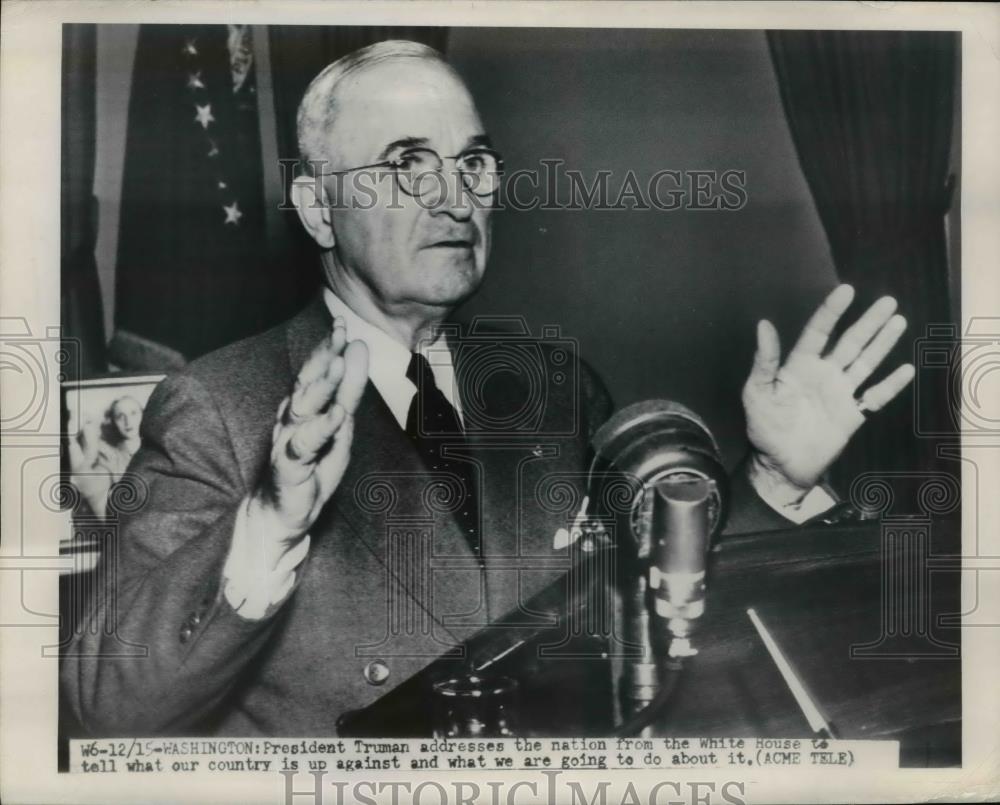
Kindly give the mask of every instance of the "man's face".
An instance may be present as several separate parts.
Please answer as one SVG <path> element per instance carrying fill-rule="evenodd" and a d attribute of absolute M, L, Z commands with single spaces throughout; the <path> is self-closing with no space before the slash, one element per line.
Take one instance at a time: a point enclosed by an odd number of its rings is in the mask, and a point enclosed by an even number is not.
<path fill-rule="evenodd" d="M 442 180 L 425 183 L 432 195 L 446 195 L 433 205 L 400 191 L 390 170 L 365 171 L 325 178 L 327 190 L 336 199 L 332 216 L 336 257 L 341 269 L 364 283 L 382 305 L 413 304 L 452 307 L 473 293 L 482 280 L 490 246 L 490 199 L 473 197 L 456 177 L 454 160 L 445 159 Z M 324 170 L 342 170 L 395 158 L 411 147 L 430 148 L 443 157 L 451 157 L 484 143 L 485 132 L 470 94 L 451 72 L 436 62 L 409 59 L 384 62 L 345 79 L 337 91 L 338 113 L 330 138 L 331 165 Z"/>

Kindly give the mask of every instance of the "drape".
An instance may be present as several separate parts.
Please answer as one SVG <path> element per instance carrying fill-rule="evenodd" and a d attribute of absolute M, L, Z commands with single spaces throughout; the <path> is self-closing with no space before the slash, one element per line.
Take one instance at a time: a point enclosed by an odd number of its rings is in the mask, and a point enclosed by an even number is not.
<path fill-rule="evenodd" d="M 840 279 L 856 286 L 857 300 L 845 319 L 851 320 L 883 293 L 895 296 L 909 324 L 907 333 L 886 361 L 883 372 L 904 361 L 914 361 L 914 345 L 930 325 L 949 322 L 949 270 L 944 216 L 950 207 L 953 178 L 949 174 L 959 46 L 958 34 L 947 32 L 893 31 L 770 31 L 767 37 L 783 104 L 801 166 L 814 198 Z M 947 394 L 940 384 L 917 383 L 910 387 L 857 434 L 834 473 L 843 484 L 863 470 L 928 468 L 935 463 L 936 442 L 916 434 L 914 406 L 920 404 L 925 431 L 928 411 L 940 427 L 946 420 Z"/>
<path fill-rule="evenodd" d="M 95 256 L 97 225 L 97 202 L 93 196 L 96 130 L 95 86 L 96 78 L 96 26 L 89 24 L 68 24 L 63 26 L 61 122 L 62 151 L 61 172 L 61 319 L 63 337 L 75 341 L 75 347 L 64 350 L 72 362 L 60 368 L 66 378 L 85 377 L 107 370 L 102 302 Z"/>

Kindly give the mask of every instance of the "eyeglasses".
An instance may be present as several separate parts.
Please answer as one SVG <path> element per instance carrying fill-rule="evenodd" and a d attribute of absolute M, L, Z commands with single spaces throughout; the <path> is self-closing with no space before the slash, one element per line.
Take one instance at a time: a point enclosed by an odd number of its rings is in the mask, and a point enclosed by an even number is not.
<path fill-rule="evenodd" d="M 444 159 L 454 160 L 465 189 L 478 197 L 489 197 L 498 191 L 504 163 L 499 153 L 489 148 L 479 147 L 468 150 L 454 156 L 443 157 L 432 149 L 417 147 L 406 149 L 392 159 L 342 170 L 325 172 L 321 175 L 342 175 L 358 171 L 383 168 L 391 170 L 400 189 L 408 195 L 426 202 L 433 195 L 437 195 L 439 199 L 444 197 L 446 190 L 444 171 Z"/>

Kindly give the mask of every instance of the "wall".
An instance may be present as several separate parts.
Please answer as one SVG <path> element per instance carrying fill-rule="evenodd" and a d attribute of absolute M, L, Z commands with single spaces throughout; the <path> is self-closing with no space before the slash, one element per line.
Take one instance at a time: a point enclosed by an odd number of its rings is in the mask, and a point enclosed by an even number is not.
<path fill-rule="evenodd" d="M 451 31 L 448 56 L 468 82 L 509 169 L 538 166 L 540 159 L 560 158 L 589 176 L 601 168 L 620 176 L 630 169 L 647 178 L 660 169 L 745 170 L 748 202 L 740 211 L 503 211 L 497 215 L 493 256 L 484 287 L 462 314 L 521 313 L 537 332 L 542 324 L 558 323 L 566 334 L 580 339 L 582 352 L 604 378 L 618 405 L 657 396 L 687 403 L 706 417 L 733 461 L 743 451 L 743 426 L 739 393 L 752 359 L 755 320 L 772 317 L 787 349 L 809 311 L 836 282 L 828 248 L 788 132 L 763 33 L 735 31 L 488 30 L 461 28 Z"/>

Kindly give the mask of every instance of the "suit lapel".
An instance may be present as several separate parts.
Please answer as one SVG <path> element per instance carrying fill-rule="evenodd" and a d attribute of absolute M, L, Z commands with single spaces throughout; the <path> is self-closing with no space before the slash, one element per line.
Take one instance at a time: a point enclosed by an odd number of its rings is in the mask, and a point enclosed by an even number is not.
<path fill-rule="evenodd" d="M 442 503 L 447 494 L 437 494 L 449 477 L 430 474 L 413 446 L 372 383 L 368 381 L 355 418 L 355 432 L 349 466 L 332 502 L 338 516 L 342 517 L 385 568 L 390 597 L 399 594 L 407 596 L 435 620 L 435 635 L 456 644 L 474 634 L 486 619 L 480 614 L 482 594 L 479 566 L 449 509 Z"/>
<path fill-rule="evenodd" d="M 480 477 L 481 532 L 486 562 L 486 593 L 490 620 L 496 620 L 508 614 L 561 572 L 548 549 L 552 538 L 548 524 L 533 515 L 537 507 L 534 479 L 541 477 L 559 454 L 557 440 L 542 438 L 531 423 L 520 430 L 512 430 L 509 424 L 533 397 L 525 379 L 512 373 L 497 374 L 505 381 L 487 383 L 476 389 L 469 385 L 475 372 L 482 372 L 482 364 L 490 358 L 475 354 L 477 341 L 463 343 L 461 330 L 457 328 L 448 334 L 469 437 L 469 449 L 476 462 Z M 520 613 L 519 620 L 532 621 L 530 613 Z"/>

